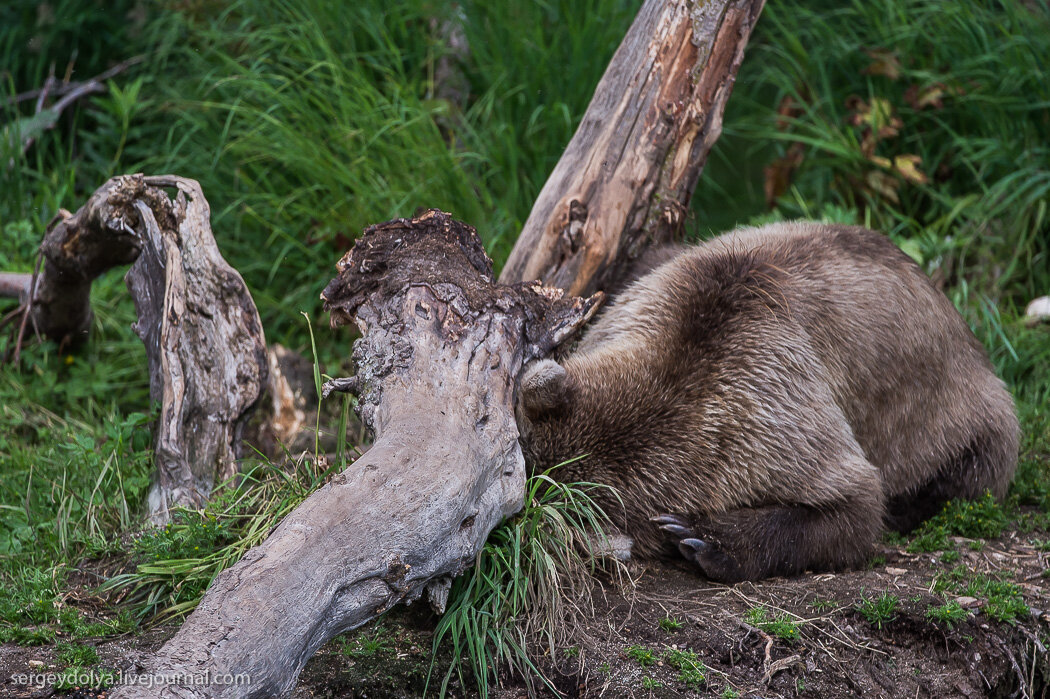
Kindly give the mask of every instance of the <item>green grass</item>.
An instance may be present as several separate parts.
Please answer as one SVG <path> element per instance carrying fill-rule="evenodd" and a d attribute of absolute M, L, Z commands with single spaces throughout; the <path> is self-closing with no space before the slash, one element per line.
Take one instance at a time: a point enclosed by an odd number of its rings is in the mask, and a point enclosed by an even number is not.
<path fill-rule="evenodd" d="M 855 606 L 857 612 L 872 625 L 881 630 L 883 626 L 890 623 L 896 619 L 896 611 L 900 603 L 900 598 L 890 593 L 883 593 L 879 597 L 872 599 L 864 596 Z"/>
<path fill-rule="evenodd" d="M 958 602 L 953 600 L 938 606 L 932 605 L 927 608 L 925 615 L 927 619 L 943 624 L 950 630 L 956 625 L 969 618 L 969 612 L 960 606 Z"/>
<path fill-rule="evenodd" d="M 774 615 L 763 606 L 759 605 L 748 609 L 745 613 L 744 619 L 746 623 L 783 641 L 790 642 L 797 641 L 800 637 L 800 629 L 803 622 L 791 620 L 785 613 Z"/>
<path fill-rule="evenodd" d="M 106 581 L 103 591 L 125 590 L 125 599 L 136 607 L 141 618 L 153 619 L 182 616 L 192 611 L 215 575 L 237 562 L 247 550 L 264 540 L 279 521 L 325 481 L 331 470 L 317 460 L 299 459 L 290 473 L 265 461 L 245 470 L 234 483 L 221 484 L 207 505 L 199 511 L 181 509 L 173 511 L 171 522 L 163 528 L 146 531 L 134 544 L 137 563 L 132 571 L 119 574 Z"/>
<path fill-rule="evenodd" d="M 685 625 L 681 621 L 673 617 L 668 616 L 663 618 L 658 622 L 661 629 L 667 632 L 672 632 L 680 630 Z"/>
<path fill-rule="evenodd" d="M 961 564 L 935 577 L 933 592 L 969 596 L 984 601 L 983 613 L 998 621 L 1013 624 L 1019 618 L 1028 617 L 1029 609 L 1023 598 L 1020 586 L 1002 579 L 1002 574 L 995 576 L 972 572 Z"/>
<path fill-rule="evenodd" d="M 472 674 L 482 698 L 486 696 L 501 667 L 508 667 L 528 678 L 538 677 L 546 683 L 532 659 L 539 653 L 551 656 L 577 633 L 575 614 L 590 607 L 590 576 L 598 564 L 608 520 L 591 495 L 596 489 L 605 487 L 587 483 L 565 484 L 554 481 L 548 474 L 538 474 L 527 479 L 524 510 L 495 528 L 480 552 L 474 566 L 453 583 L 446 611 L 435 628 L 434 657 L 443 646 L 451 650 L 453 662 L 440 684 L 440 693 L 445 694 L 453 677 L 458 675 L 461 686 L 467 686 L 466 671 Z"/>
<path fill-rule="evenodd" d="M 677 680 L 692 690 L 698 692 L 706 686 L 706 667 L 695 652 L 686 650 L 668 649 L 663 656 L 664 661 L 671 667 L 678 671 Z"/>
<path fill-rule="evenodd" d="M 658 659 L 653 649 L 639 645 L 632 645 L 625 648 L 624 652 L 626 656 L 644 668 L 654 666 Z"/>

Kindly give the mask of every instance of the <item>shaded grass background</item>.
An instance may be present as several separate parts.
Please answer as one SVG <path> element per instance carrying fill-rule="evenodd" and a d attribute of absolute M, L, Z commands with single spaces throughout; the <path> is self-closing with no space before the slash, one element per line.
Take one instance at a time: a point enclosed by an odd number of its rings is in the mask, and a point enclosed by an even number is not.
<path fill-rule="evenodd" d="M 505 258 L 541 186 L 572 134 L 602 72 L 639 5 L 623 0 L 443 4 L 426 0 L 162 2 L 82 0 L 11 1 L 0 10 L 0 269 L 29 271 L 42 229 L 60 207 L 74 209 L 109 176 L 127 171 L 173 172 L 200 180 L 212 206 L 214 230 L 223 253 L 244 275 L 260 308 L 268 338 L 306 353 L 311 345 L 298 312 L 320 318 L 318 294 L 354 235 L 369 223 L 411 214 L 419 206 L 440 206 L 477 227 L 498 266 Z M 766 6 L 727 109 L 724 136 L 715 147 L 693 203 L 688 235 L 702 238 L 740 223 L 802 216 L 869 225 L 884 230 L 928 271 L 966 317 L 1019 402 L 1026 443 L 1009 507 L 1050 509 L 1047 455 L 1050 451 L 1050 339 L 1046 327 L 1026 328 L 1019 316 L 1028 299 L 1050 292 L 1050 75 L 1050 11 L 1045 0 L 1006 2 L 890 0 L 869 3 L 785 0 Z M 65 576 L 84 556 L 111 556 L 125 552 L 150 474 L 150 414 L 144 350 L 129 328 L 134 316 L 118 270 L 95 284 L 92 341 L 75 356 L 45 345 L 30 349 L 21 367 L 0 367 L 0 638 L 40 642 L 85 633 L 87 621 L 60 602 Z M 110 82 L 108 93 L 79 102 L 21 153 L 33 100 L 12 104 L 8 97 L 40 86 L 50 71 L 82 80 L 136 54 L 147 59 Z M 316 354 L 332 368 L 349 355 L 348 334 L 319 332 Z M 178 544 L 213 551 L 227 544 L 187 519 Z M 175 580 L 147 605 L 182 604 L 202 587 L 197 577 L 181 588 Z M 227 511 L 238 541 L 270 500 Z M 450 26 L 459 26 L 471 50 L 459 57 L 446 46 Z M 275 498 L 281 508 L 313 486 L 315 473 Z M 785 175 L 771 198 L 763 190 L 770 173 Z"/>

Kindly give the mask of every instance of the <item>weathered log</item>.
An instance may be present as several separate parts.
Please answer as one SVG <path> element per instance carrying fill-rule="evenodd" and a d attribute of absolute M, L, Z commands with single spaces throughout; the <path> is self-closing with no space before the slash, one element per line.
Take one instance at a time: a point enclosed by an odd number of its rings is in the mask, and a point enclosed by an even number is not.
<path fill-rule="evenodd" d="M 41 245 L 43 264 L 31 289 L 27 277 L 7 277 L 8 286 L 23 285 L 31 323 L 37 331 L 63 344 L 84 339 L 91 324 L 90 293 L 92 281 L 110 268 L 134 262 L 125 278 L 139 317 L 134 327 L 147 348 L 151 398 L 161 405 L 155 440 L 155 475 L 148 501 L 151 520 L 163 524 L 172 505 L 198 507 L 208 498 L 214 485 L 235 474 L 243 429 L 266 385 L 268 364 L 260 318 L 242 278 L 220 255 L 210 228 L 208 204 L 196 182 L 178 177 L 147 177 L 133 175 L 115 177 L 100 187 L 74 215 L 63 211 L 50 226 Z M 173 187 L 178 193 L 173 201 L 164 190 Z"/>
<path fill-rule="evenodd" d="M 339 273 L 322 294 L 335 326 L 355 321 L 364 336 L 353 347 L 358 373 L 352 382 L 335 382 L 336 390 L 350 384 L 359 395 L 359 414 L 376 435 L 373 447 L 284 519 L 271 536 L 232 568 L 219 575 L 177 634 L 142 669 L 155 676 L 215 677 L 240 674 L 250 678 L 250 685 L 199 684 L 191 686 L 121 687 L 112 696 L 273 697 L 290 690 L 307 659 L 330 637 L 362 625 L 397 602 L 410 602 L 426 591 L 431 604 L 442 610 L 452 578 L 470 565 L 494 525 L 522 507 L 525 474 L 512 402 L 517 377 L 525 361 L 547 355 L 588 320 L 600 303 L 600 294 L 585 300 L 536 284 L 498 285 L 475 230 L 434 209 L 412 220 L 401 219 L 369 228 L 338 265 Z"/>
<path fill-rule="evenodd" d="M 537 279 L 579 295 L 606 289 L 649 244 L 667 242 L 680 234 L 692 192 L 711 147 L 721 132 L 723 112 L 752 29 L 765 0 L 647 0 L 603 76 L 576 133 L 545 184 L 500 276 L 503 282 Z"/>
<path fill-rule="evenodd" d="M 149 366 L 151 398 L 161 406 L 155 441 L 155 476 L 148 500 L 150 519 L 156 523 L 166 522 L 171 505 L 199 507 L 208 499 L 214 486 L 236 474 L 238 457 L 243 456 L 242 434 L 268 383 L 268 360 L 261 322 L 255 305 L 241 276 L 222 258 L 210 229 L 210 209 L 197 181 L 173 176 L 142 178 L 142 193 L 134 199 L 141 253 L 125 277 L 139 317 L 133 328 L 145 344 Z M 160 188 L 173 186 L 178 192 L 173 202 Z"/>

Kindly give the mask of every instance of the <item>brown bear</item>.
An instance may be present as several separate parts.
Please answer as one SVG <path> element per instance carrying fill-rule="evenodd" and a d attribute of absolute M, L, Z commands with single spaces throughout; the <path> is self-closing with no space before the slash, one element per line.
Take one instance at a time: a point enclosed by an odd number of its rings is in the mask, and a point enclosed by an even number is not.
<path fill-rule="evenodd" d="M 622 533 L 633 539 L 631 555 L 644 559 L 679 550 L 711 579 L 727 582 L 854 566 L 863 563 L 884 527 L 906 532 L 955 497 L 1004 496 L 1016 465 L 1019 431 L 1011 397 L 963 318 L 913 261 L 881 234 L 856 227 L 810 223 L 780 223 L 737 230 L 690 248 L 649 256 L 670 258 L 625 288 L 560 364 L 547 359 L 529 365 L 520 383 L 517 411 L 526 461 L 535 472 L 583 455 L 551 472 L 559 481 L 593 481 L 611 486 L 619 496 L 600 490 L 597 499 Z"/>

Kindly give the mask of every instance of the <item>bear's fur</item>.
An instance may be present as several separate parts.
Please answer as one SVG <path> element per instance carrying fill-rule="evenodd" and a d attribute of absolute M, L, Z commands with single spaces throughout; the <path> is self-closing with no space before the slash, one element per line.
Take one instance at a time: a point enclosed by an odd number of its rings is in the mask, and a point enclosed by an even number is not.
<path fill-rule="evenodd" d="M 860 565 L 885 526 L 907 532 L 953 497 L 977 498 L 987 491 L 1001 499 L 1015 470 L 1019 436 L 1012 398 L 993 371 L 984 350 L 948 299 L 935 289 L 919 267 L 881 234 L 855 227 L 809 223 L 783 223 L 735 231 L 682 251 L 626 287 L 560 365 L 548 359 L 530 365 L 519 384 L 518 414 L 527 464 L 539 471 L 584 454 L 584 459 L 556 468 L 551 475 L 563 481 L 593 481 L 614 487 L 623 504 L 604 490 L 597 496 L 616 526 L 633 539 L 632 555 L 645 558 L 679 550 L 713 580 L 730 581 Z"/>

